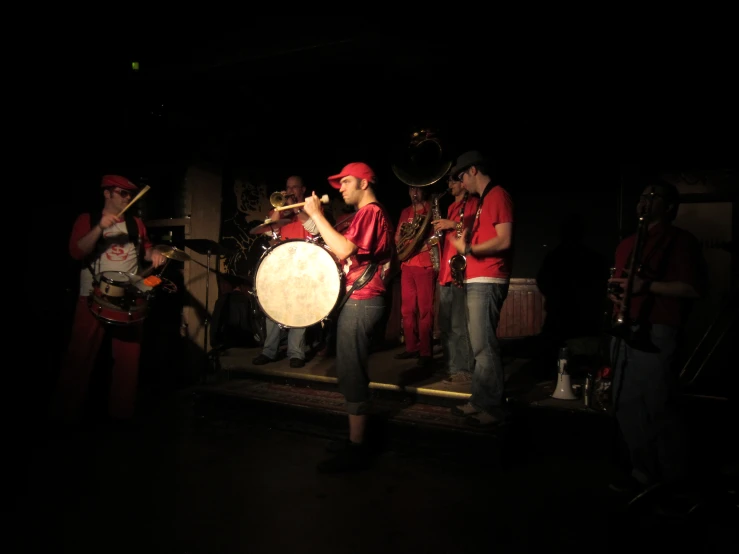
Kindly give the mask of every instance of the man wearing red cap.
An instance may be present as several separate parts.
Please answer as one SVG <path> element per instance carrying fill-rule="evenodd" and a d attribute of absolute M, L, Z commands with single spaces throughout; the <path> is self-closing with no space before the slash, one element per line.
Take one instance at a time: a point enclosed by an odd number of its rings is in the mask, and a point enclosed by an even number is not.
<path fill-rule="evenodd" d="M 328 178 L 332 187 L 339 189 L 346 204 L 357 208 L 356 214 L 342 234 L 335 229 L 324 216 L 320 201 L 314 192 L 306 201 L 304 210 L 313 220 L 326 244 L 344 265 L 345 281 L 347 298 L 338 315 L 336 330 L 336 364 L 340 389 L 346 400 L 349 423 L 349 440 L 330 448 L 336 455 L 318 465 L 318 471 L 330 473 L 364 468 L 369 460 L 364 438 L 370 397 L 369 390 L 368 361 L 373 330 L 380 320 L 385 309 L 385 272 L 395 253 L 393 225 L 383 206 L 379 204 L 375 195 L 376 177 L 371 168 L 365 163 L 350 163 L 338 174 Z"/>
<path fill-rule="evenodd" d="M 69 242 L 69 250 L 72 257 L 81 262 L 79 298 L 76 307 L 68 350 L 61 370 L 58 387 L 52 404 L 52 416 L 70 423 L 80 418 L 99 349 L 106 332 L 111 334 L 113 362 L 110 393 L 109 412 L 112 418 L 122 420 L 131 418 L 134 412 L 141 345 L 142 325 L 138 323 L 120 326 L 104 324 L 93 315 L 88 305 L 88 298 L 94 286 L 94 277 L 107 271 L 135 274 L 141 271 L 143 262 L 150 262 L 156 268 L 167 260 L 160 252 L 154 250 L 142 220 L 127 212 L 122 218 L 117 216 L 130 202 L 138 187 L 127 179 L 117 175 L 104 175 L 101 184 L 104 200 L 103 212 L 98 216 L 88 213 L 80 214 L 74 223 Z"/>

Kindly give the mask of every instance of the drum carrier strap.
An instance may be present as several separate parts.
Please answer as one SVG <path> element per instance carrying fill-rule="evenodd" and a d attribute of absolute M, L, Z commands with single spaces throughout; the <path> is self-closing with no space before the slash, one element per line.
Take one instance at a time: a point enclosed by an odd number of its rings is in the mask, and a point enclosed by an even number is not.
<path fill-rule="evenodd" d="M 124 214 L 124 218 L 128 235 L 131 242 L 135 244 L 139 264 L 139 268 L 143 266 L 144 258 L 145 254 L 142 247 L 142 243 L 140 239 L 139 227 L 137 222 L 132 214 Z M 96 260 L 100 253 L 96 250 L 84 260 L 84 263 L 93 276 L 94 279 L 95 273 L 92 263 Z M 94 228 L 92 213 L 89 214 L 90 222 L 90 229 Z M 102 234 L 100 239 L 99 239 L 97 244 L 102 244 Z M 95 225 L 99 224 L 99 219 L 98 221 Z"/>
<path fill-rule="evenodd" d="M 373 277 L 377 269 L 378 264 L 372 261 L 365 269 L 361 276 L 356 280 L 331 313 L 338 315 L 346 302 L 354 291 L 358 290 L 365 286 Z"/>

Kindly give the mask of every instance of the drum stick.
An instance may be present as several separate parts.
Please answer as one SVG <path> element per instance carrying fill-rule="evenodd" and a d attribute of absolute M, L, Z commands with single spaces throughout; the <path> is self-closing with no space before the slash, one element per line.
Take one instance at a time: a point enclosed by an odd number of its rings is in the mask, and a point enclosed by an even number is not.
<path fill-rule="evenodd" d="M 117 216 L 119 218 L 138 200 L 150 189 L 150 185 L 146 185 L 121 211 Z"/>
<path fill-rule="evenodd" d="M 304 206 L 307 202 L 300 202 L 302 203 L 298 203 L 290 205 L 274 208 L 274 210 L 278 212 L 284 210 L 300 207 Z M 329 199 L 328 195 L 323 195 L 320 199 L 321 203 L 325 204 L 329 203 Z"/>

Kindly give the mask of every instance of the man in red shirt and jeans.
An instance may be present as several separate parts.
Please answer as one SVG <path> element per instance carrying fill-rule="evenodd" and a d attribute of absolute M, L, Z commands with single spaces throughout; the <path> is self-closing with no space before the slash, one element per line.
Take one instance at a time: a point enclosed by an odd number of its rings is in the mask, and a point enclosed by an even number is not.
<path fill-rule="evenodd" d="M 646 223 L 640 257 L 633 265 L 631 259 L 637 239 L 637 233 L 625 238 L 618 246 L 615 255 L 615 276 L 608 281 L 615 288 L 609 296 L 614 303 L 614 312 L 623 314 L 625 324 L 631 332 L 626 338 L 613 338 L 611 348 L 611 361 L 614 371 L 612 401 L 620 430 L 629 450 L 632 468 L 631 476 L 622 483 L 611 484 L 614 490 L 636 492 L 655 483 L 673 481 L 685 476 L 686 446 L 682 429 L 674 407 L 677 379 L 673 366 L 675 352 L 693 300 L 701 297 L 704 290 L 705 266 L 699 242 L 693 235 L 672 225 L 679 203 L 679 193 L 674 185 L 653 179 L 643 191 L 636 210 Z M 634 275 L 628 307 L 623 305 L 625 289 L 628 285 L 628 271 L 632 267 L 640 270 Z M 635 337 L 643 337 L 638 343 Z"/>
<path fill-rule="evenodd" d="M 469 151 L 459 156 L 451 171 L 452 178 L 462 182 L 462 186 L 472 194 L 479 195 L 480 201 L 471 229 L 465 229 L 461 237 L 451 236 L 450 241 L 458 253 L 466 256 L 466 274 L 465 287 L 469 336 L 475 360 L 470 399 L 468 403 L 452 408 L 454 414 L 466 417 L 469 424 L 486 426 L 497 425 L 505 420 L 504 395 L 504 374 L 500 347 L 496 334 L 503 302 L 507 296 L 511 271 L 513 222 L 514 218 L 512 198 L 506 190 L 492 181 L 489 164 L 479 151 Z"/>

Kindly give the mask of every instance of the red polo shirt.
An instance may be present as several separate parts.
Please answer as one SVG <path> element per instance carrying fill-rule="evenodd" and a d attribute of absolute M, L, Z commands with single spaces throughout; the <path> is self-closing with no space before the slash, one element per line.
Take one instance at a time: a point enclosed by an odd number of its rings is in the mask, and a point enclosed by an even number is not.
<path fill-rule="evenodd" d="M 699 241 L 690 233 L 666 223 L 658 223 L 648 230 L 641 256 L 642 269 L 640 276 L 646 280 L 665 282 L 679 281 L 692 286 L 701 295 L 705 286 L 705 266 Z M 682 328 L 692 302 L 690 299 L 648 294 L 638 294 L 631 297 L 629 318 L 634 321 L 643 318 L 654 324 L 663 324 Z M 636 242 L 636 233 L 622 240 L 617 249 L 615 255 L 615 276 L 621 276 L 624 268 L 629 264 L 631 255 Z M 651 310 L 645 302 L 648 298 L 652 304 Z M 642 309 L 649 313 L 642 314 Z"/>

